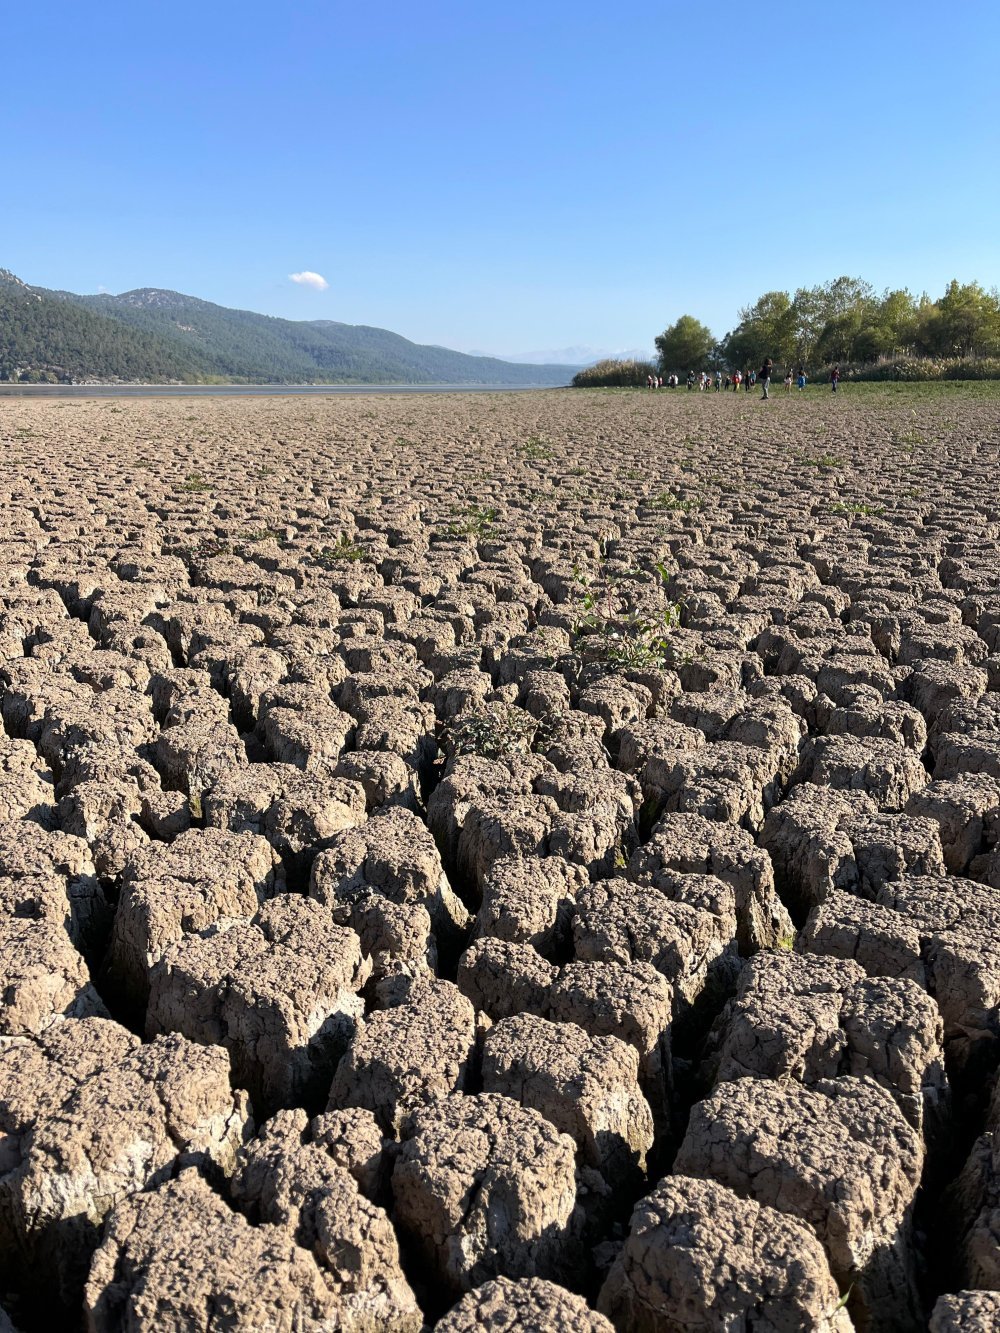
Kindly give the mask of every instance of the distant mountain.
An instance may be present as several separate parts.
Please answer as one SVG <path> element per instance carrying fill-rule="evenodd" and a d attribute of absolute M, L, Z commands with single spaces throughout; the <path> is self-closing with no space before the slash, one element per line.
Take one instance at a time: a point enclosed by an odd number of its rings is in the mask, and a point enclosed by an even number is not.
<path fill-rule="evenodd" d="M 181 349 L 160 338 L 129 327 L 102 315 L 70 304 L 55 294 L 30 287 L 6 269 L 0 269 L 0 379 L 10 380 L 25 371 L 36 378 L 102 378 L 137 381 L 194 379 L 199 373 Z"/>
<path fill-rule="evenodd" d="M 158 382 L 369 383 L 435 383 L 521 385 L 560 385 L 568 383 L 573 370 L 565 365 L 509 363 L 498 358 L 474 356 L 439 347 L 419 345 L 385 329 L 326 321 L 292 321 L 227 308 L 170 290 L 143 288 L 121 294 L 80 295 L 30 286 L 6 270 L 0 269 L 0 378 L 44 378 Z"/>
<path fill-rule="evenodd" d="M 632 349 L 616 350 L 600 349 L 589 346 L 572 346 L 559 349 L 552 349 L 500 355 L 502 360 L 523 364 L 554 364 L 565 365 L 576 370 L 608 358 L 623 359 L 654 360 L 656 356 L 647 349 Z M 479 352 L 470 352 L 470 355 L 486 355 Z"/>

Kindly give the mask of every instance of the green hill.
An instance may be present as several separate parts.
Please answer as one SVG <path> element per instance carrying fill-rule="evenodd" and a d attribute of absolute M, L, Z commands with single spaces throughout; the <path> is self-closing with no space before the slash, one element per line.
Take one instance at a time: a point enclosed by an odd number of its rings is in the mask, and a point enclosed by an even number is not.
<path fill-rule="evenodd" d="M 81 295 L 32 287 L 0 269 L 0 378 L 31 377 L 144 381 L 231 381 L 238 382 L 542 384 L 568 384 L 575 367 L 523 365 L 417 344 L 387 330 L 327 321 L 291 321 L 223 307 L 172 291 L 145 288 L 120 294 Z"/>
<path fill-rule="evenodd" d="M 0 379 L 11 380 L 24 370 L 36 378 L 43 376 L 52 379 L 116 379 L 136 381 L 197 379 L 199 368 L 184 349 L 152 334 L 28 286 L 7 271 L 0 268 Z"/>

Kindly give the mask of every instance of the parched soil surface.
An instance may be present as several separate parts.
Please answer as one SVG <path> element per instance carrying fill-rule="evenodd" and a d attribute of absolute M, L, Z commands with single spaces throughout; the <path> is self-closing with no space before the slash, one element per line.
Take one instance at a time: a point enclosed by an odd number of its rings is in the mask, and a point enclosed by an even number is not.
<path fill-rule="evenodd" d="M 187 1330 L 757 1330 L 995 1330 L 1000 1324 L 1000 420 L 990 393 L 895 391 L 852 396 L 592 392 L 324 399 L 3 403 L 0 430 L 0 1329 Z"/>

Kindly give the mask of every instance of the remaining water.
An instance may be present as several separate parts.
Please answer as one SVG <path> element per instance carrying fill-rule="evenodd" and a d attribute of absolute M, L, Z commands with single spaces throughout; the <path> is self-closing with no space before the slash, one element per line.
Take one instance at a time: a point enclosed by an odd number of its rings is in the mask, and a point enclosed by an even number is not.
<path fill-rule="evenodd" d="M 406 384 L 387 385 L 191 385 L 37 385 L 2 382 L 0 386 L 0 397 L 63 398 L 129 398 L 133 397 L 146 398 L 359 394 L 400 394 L 521 392 L 556 387 L 551 385 Z"/>

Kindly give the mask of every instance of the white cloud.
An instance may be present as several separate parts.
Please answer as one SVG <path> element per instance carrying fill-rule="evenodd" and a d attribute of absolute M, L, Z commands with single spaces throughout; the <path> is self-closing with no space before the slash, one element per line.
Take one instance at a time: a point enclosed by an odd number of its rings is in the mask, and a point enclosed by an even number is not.
<path fill-rule="evenodd" d="M 300 285 L 310 287 L 318 291 L 328 290 L 329 284 L 323 276 L 315 272 L 309 271 L 302 271 L 297 273 L 292 273 L 288 275 L 290 280 Z"/>

